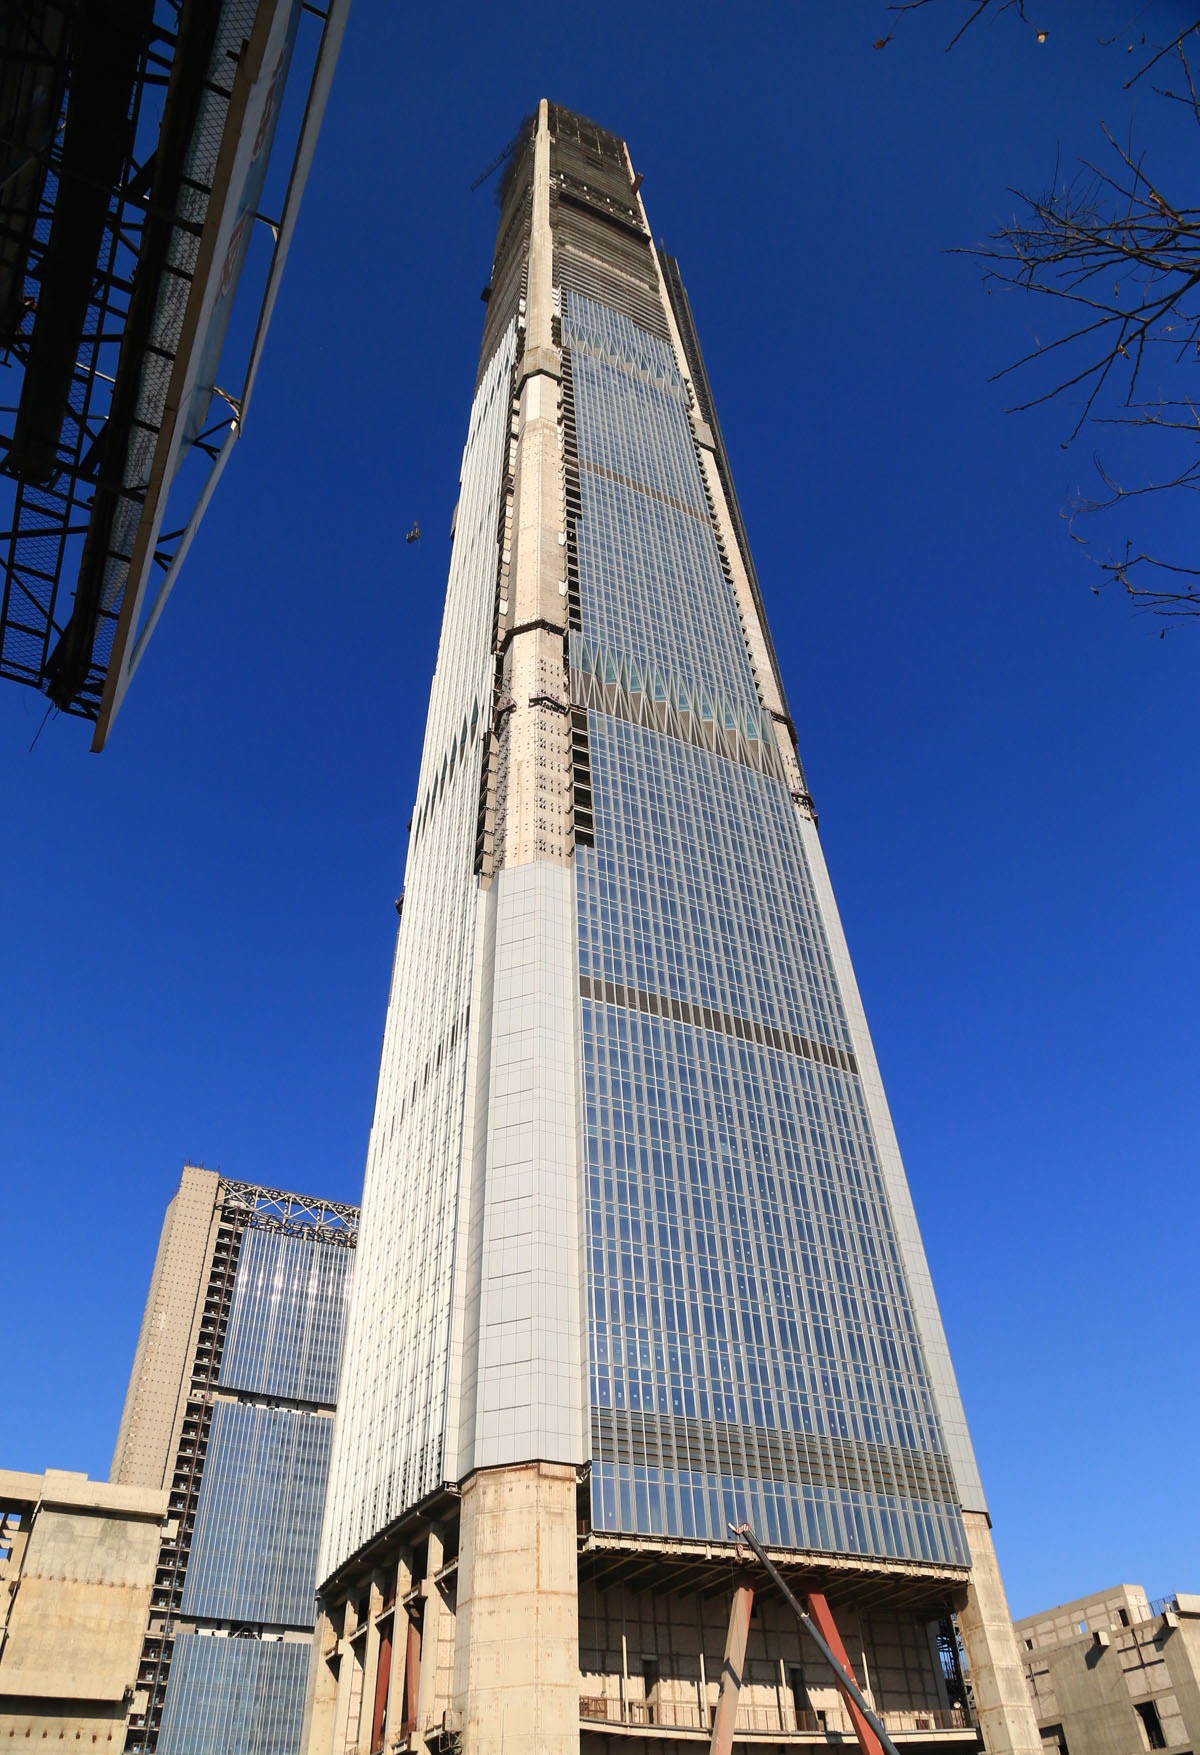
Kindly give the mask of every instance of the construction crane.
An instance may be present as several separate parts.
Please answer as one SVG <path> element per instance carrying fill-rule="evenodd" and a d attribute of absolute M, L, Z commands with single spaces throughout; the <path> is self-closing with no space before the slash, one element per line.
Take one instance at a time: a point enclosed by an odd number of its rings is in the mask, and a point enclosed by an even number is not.
<path fill-rule="evenodd" d="M 525 117 L 512 137 L 505 146 L 476 177 L 469 186 L 472 193 L 485 183 L 512 155 L 522 140 L 528 137 L 534 118 L 530 115 Z"/>
<path fill-rule="evenodd" d="M 738 1557 L 742 1559 L 742 1544 L 749 1548 L 833 1670 L 839 1690 L 846 1701 L 862 1755 L 898 1755 L 897 1748 L 857 1684 L 825 1597 L 813 1592 L 808 1595 L 809 1613 L 791 1590 L 747 1523 L 728 1527 L 738 1542 Z M 744 1573 L 734 1592 L 719 1694 L 710 1743 L 710 1755 L 731 1755 L 754 1591 Z"/>
<path fill-rule="evenodd" d="M 471 192 L 475 191 L 484 184 L 505 161 L 509 157 L 512 150 L 513 142 L 509 142 L 501 152 L 494 157 L 481 173 L 474 178 L 470 185 Z"/>

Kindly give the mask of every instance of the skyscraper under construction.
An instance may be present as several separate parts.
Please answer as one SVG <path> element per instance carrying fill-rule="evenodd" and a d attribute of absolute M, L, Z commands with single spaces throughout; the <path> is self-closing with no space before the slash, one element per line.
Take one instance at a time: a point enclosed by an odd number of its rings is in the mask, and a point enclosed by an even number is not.
<path fill-rule="evenodd" d="M 545 100 L 519 136 L 507 168 L 411 840 L 371 1141 L 320 1563 L 322 1615 L 308 1710 L 309 1755 L 393 1749 L 634 1751 L 708 1739 L 723 1688 L 721 1735 L 779 1745 L 869 1735 L 826 1663 L 761 1573 L 737 1572 L 730 1524 L 750 1524 L 891 1730 L 918 1747 L 1038 1748 L 992 1549 L 987 1511 L 880 1078 L 831 889 L 716 413 L 677 264 L 654 246 L 625 142 Z"/>

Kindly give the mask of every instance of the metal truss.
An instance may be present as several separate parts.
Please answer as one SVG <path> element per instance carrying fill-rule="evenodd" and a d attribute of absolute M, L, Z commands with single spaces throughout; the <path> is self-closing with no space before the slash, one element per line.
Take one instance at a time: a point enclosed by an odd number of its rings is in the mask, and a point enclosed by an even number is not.
<path fill-rule="evenodd" d="M 14 482 L 11 509 L 0 532 L 0 676 L 44 688 L 50 672 L 51 655 L 65 631 L 73 586 L 97 488 L 121 345 L 128 325 L 135 272 L 149 215 L 146 198 L 155 144 L 151 111 L 162 102 L 174 52 L 176 8 L 169 0 L 159 0 L 140 47 L 128 121 L 128 149 L 107 202 L 101 239 L 70 374 L 66 408 L 52 462 L 42 481 L 23 473 Z M 33 68 L 50 69 L 61 101 L 50 139 L 25 164 L 37 172 L 24 213 L 7 208 L 0 223 L 1 240 L 16 253 L 24 251 L 24 307 L 33 315 L 56 269 L 49 251 L 55 212 L 62 195 L 72 5 L 25 0 L 18 8 L 23 35 L 18 54 Z M 75 699 L 58 703 L 66 713 L 95 719 L 116 618 L 115 610 L 100 610 L 92 660 Z M 26 322 L 7 335 L 0 363 L 23 380 L 35 339 Z M 0 408 L 0 448 L 10 455 L 18 435 L 18 405 L 11 390 Z"/>
<path fill-rule="evenodd" d="M 0 677 L 38 688 L 59 711 L 96 722 L 92 748 L 100 750 L 242 428 L 336 62 L 349 0 L 133 0 L 115 16 L 85 0 L 10 0 L 0 8 Z M 282 149 L 291 166 L 281 212 L 271 219 L 253 207 L 255 159 L 271 152 L 294 25 L 304 16 L 318 24 L 306 27 L 307 93 L 298 130 L 290 117 Z M 274 238 L 247 362 L 226 392 L 209 375 L 219 357 L 252 222 L 262 221 Z M 171 506 L 178 528 L 165 529 L 168 495 L 185 455 L 198 460 Z M 206 430 L 199 400 L 214 396 Z"/>
<path fill-rule="evenodd" d="M 359 1207 L 222 1178 L 220 1184 L 220 1202 L 224 1212 L 238 1215 L 249 1227 L 287 1232 L 309 1237 L 316 1241 L 353 1247 L 357 1240 Z"/>

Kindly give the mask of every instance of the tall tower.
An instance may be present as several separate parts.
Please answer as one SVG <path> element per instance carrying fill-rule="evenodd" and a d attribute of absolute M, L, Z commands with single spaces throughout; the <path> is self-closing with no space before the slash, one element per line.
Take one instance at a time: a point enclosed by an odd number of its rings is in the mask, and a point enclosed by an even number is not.
<path fill-rule="evenodd" d="M 309 1707 L 309 1755 L 403 1747 L 465 1751 L 655 1749 L 665 1735 L 706 1737 L 723 1669 L 733 1553 L 727 1525 L 747 1521 L 835 1625 L 877 1708 L 922 1744 L 975 1742 L 958 1642 L 989 1751 L 1039 1748 L 990 1543 L 988 1517 L 916 1223 L 832 893 L 708 382 L 676 263 L 654 248 L 625 143 L 545 100 L 520 133 L 506 174 L 389 999 L 320 1563 L 323 1616 Z M 738 1721 L 780 1744 L 854 1730 L 832 1678 L 777 1599 L 761 1595 L 747 1645 Z"/>

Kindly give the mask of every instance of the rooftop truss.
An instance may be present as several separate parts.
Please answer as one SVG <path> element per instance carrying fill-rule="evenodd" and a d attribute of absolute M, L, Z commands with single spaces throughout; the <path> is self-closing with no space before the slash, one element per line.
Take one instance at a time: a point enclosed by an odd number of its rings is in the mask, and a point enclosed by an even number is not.
<path fill-rule="evenodd" d="M 220 1201 L 225 1212 L 240 1216 L 252 1228 L 282 1231 L 311 1238 L 316 1241 L 353 1247 L 357 1240 L 359 1207 L 223 1178 L 220 1183 Z"/>

